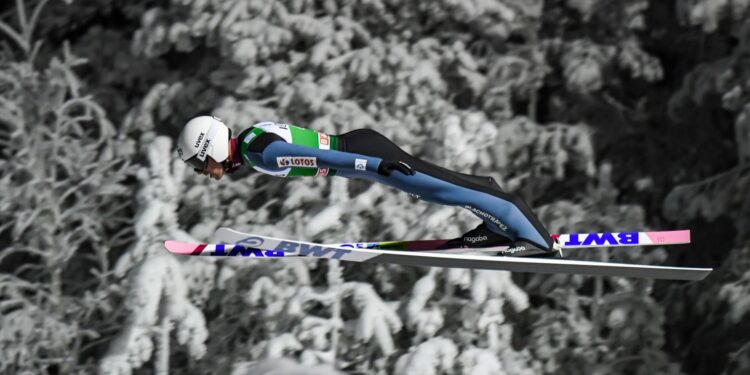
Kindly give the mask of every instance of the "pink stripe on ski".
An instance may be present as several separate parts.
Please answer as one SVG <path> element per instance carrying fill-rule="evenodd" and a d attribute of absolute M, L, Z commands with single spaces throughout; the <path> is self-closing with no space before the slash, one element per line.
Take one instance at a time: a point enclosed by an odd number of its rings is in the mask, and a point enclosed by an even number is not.
<path fill-rule="evenodd" d="M 165 241 L 165 245 L 166 249 L 172 253 L 188 255 L 199 255 L 206 246 L 206 244 L 202 244 L 196 245 L 177 241 L 169 240 Z"/>
<path fill-rule="evenodd" d="M 676 231 L 649 232 L 645 233 L 650 240 L 655 244 L 660 244 L 667 243 L 671 244 L 690 243 L 690 230 L 680 230 Z"/>

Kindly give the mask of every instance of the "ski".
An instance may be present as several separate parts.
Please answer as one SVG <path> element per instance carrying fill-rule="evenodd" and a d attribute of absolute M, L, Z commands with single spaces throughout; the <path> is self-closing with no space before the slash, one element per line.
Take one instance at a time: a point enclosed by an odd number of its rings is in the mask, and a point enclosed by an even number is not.
<path fill-rule="evenodd" d="M 551 238 L 559 243 L 563 249 L 641 246 L 673 245 L 690 243 L 690 230 L 675 230 L 670 231 L 630 232 L 577 233 L 553 234 Z M 355 242 L 332 244 L 336 246 L 355 248 L 399 250 L 420 251 L 442 250 L 448 248 L 448 239 L 431 240 Z"/>
<path fill-rule="evenodd" d="M 690 243 L 690 230 L 674 230 L 672 231 L 628 232 L 578 233 L 553 234 L 552 238 L 564 249 L 596 248 L 607 247 L 624 247 L 686 244 Z M 328 246 L 335 246 L 353 248 L 416 251 L 426 251 L 461 252 L 456 249 L 450 248 L 449 239 L 437 239 L 433 240 L 413 240 L 391 241 L 361 242 L 335 243 Z M 469 248 L 475 251 L 490 252 L 495 252 L 507 249 L 508 245 L 489 248 Z M 230 242 L 223 239 L 220 234 L 224 228 L 219 228 L 214 237 L 214 242 Z"/>
<path fill-rule="evenodd" d="M 596 262 L 558 259 L 507 257 L 467 254 L 445 254 L 439 253 L 355 248 L 335 246 L 256 235 L 249 235 L 226 228 L 220 228 L 216 234 L 229 244 L 193 244 L 175 241 L 165 241 L 166 250 L 176 254 L 200 256 L 240 256 L 261 259 L 275 259 L 289 257 L 311 257 L 356 262 L 395 264 L 417 266 L 498 270 L 521 272 L 578 274 L 598 276 L 612 276 L 683 280 L 702 280 L 713 270 L 706 268 L 691 268 Z"/>

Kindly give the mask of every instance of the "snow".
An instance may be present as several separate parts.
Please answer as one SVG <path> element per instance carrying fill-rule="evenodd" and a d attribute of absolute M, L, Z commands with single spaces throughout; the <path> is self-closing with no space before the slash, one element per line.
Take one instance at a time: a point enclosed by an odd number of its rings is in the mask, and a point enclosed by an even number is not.
<path fill-rule="evenodd" d="M 670 116 L 683 111 L 676 105 L 707 106 L 734 119 L 733 137 L 722 137 L 738 164 L 720 174 L 690 165 L 670 178 L 687 182 L 694 173 L 713 178 L 674 188 L 662 203 L 667 221 L 727 218 L 736 226 L 738 244 L 726 264 L 746 264 L 747 190 L 750 155 L 750 108 L 742 63 L 747 51 L 747 1 L 679 0 L 674 5 L 678 28 L 709 40 L 732 39 L 726 53 L 717 57 L 714 47 L 701 51 L 704 62 L 682 79 L 643 46 L 654 39 L 645 10 L 655 2 L 452 0 L 416 3 L 373 0 L 341 1 L 169 0 L 160 2 L 63 2 L 41 12 L 40 24 L 66 31 L 70 21 L 81 27 L 80 37 L 57 46 L 46 29 L 22 18 L 49 2 L 17 1 L 26 11 L 0 21 L 9 40 L 0 58 L 0 148 L 13 159 L 0 159 L 0 229 L 4 243 L 0 284 L 0 373 L 133 373 L 230 372 L 234 374 L 308 373 L 335 374 L 334 368 L 369 374 L 533 374 L 545 372 L 611 373 L 620 357 L 624 372 L 679 373 L 679 360 L 664 349 L 664 316 L 712 316 L 704 324 L 741 322 L 748 315 L 748 273 L 728 267 L 720 285 L 680 287 L 672 311 L 660 310 L 647 287 L 623 279 L 528 275 L 512 278 L 510 273 L 381 265 L 367 266 L 305 260 L 249 262 L 245 259 L 178 258 L 163 252 L 162 240 L 208 241 L 219 225 L 267 235 L 333 243 L 357 240 L 446 238 L 457 236 L 478 223 L 466 210 L 426 204 L 387 187 L 340 179 L 291 179 L 284 181 L 256 176 L 216 182 L 194 175 L 176 156 L 172 140 L 184 120 L 201 110 L 221 117 L 237 132 L 258 121 L 283 121 L 334 135 L 362 127 L 378 130 L 412 154 L 462 172 L 493 176 L 504 190 L 522 193 L 531 203 L 550 202 L 535 209 L 551 232 L 648 227 L 644 206 L 621 203 L 617 161 L 601 161 L 594 151 L 623 145 L 594 137 L 605 128 L 588 119 L 606 103 L 628 118 L 649 115 L 655 104 L 631 93 L 629 80 L 647 86 L 679 87 L 669 105 Z M 614 259 L 648 263 L 664 261 L 665 250 L 608 254 Z M 664 188 L 663 176 L 632 176 L 636 190 L 656 194 Z M 119 14 L 128 27 L 101 28 L 88 18 L 98 14 Z M 509 343 L 514 331 L 527 322 L 532 333 L 517 351 Z M 740 371 L 747 368 L 747 344 L 728 355 Z M 711 357 L 710 344 L 699 348 L 676 344 L 673 351 Z M 571 175 L 580 188 L 574 196 L 558 199 Z M 704 104 L 704 98 L 720 98 L 721 105 Z M 591 252 L 580 257 L 597 260 L 603 252 Z M 639 120 L 626 123 L 639 133 Z M 703 135 L 694 123 L 683 127 Z M 35 56 L 38 41 L 45 52 Z M 532 295 L 544 301 L 531 306 Z M 570 26 L 588 31 L 570 33 Z"/>

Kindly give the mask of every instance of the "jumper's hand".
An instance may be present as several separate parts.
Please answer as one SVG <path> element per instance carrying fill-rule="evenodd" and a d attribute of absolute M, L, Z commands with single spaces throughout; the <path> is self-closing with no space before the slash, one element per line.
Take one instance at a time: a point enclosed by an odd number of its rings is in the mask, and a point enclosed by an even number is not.
<path fill-rule="evenodd" d="M 389 176 L 393 170 L 397 170 L 406 175 L 415 175 L 415 170 L 411 166 L 406 163 L 402 161 L 398 161 L 382 160 L 379 165 L 377 171 L 379 175 Z"/>

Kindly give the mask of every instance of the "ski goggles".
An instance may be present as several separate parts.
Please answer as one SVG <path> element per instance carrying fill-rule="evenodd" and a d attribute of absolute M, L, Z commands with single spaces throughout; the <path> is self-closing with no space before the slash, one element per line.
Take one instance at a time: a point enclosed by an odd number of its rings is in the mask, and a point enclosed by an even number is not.
<path fill-rule="evenodd" d="M 203 161 L 201 161 L 195 157 L 193 157 L 185 161 L 196 173 L 202 173 L 206 171 L 208 162 L 208 157 Z M 232 164 L 232 161 L 228 159 L 221 163 L 220 163 L 225 171 L 232 172 L 237 168 Z"/>
<path fill-rule="evenodd" d="M 189 166 L 193 168 L 195 172 L 201 173 L 207 169 L 208 160 L 207 158 L 202 161 L 198 159 L 197 155 L 185 161 Z"/>

